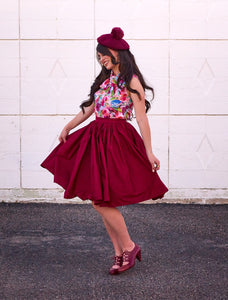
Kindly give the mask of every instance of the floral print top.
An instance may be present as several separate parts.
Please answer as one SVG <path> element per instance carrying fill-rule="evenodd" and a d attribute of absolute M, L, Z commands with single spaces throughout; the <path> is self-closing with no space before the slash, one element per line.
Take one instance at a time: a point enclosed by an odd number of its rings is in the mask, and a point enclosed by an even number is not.
<path fill-rule="evenodd" d="M 127 120 L 131 119 L 133 104 L 132 99 L 128 95 L 125 81 L 121 80 L 119 84 L 121 88 L 117 87 L 117 82 L 119 74 L 115 75 L 112 70 L 109 78 L 108 78 L 100 85 L 100 89 L 94 94 L 95 102 L 95 113 L 96 117 L 107 118 L 127 119 Z"/>

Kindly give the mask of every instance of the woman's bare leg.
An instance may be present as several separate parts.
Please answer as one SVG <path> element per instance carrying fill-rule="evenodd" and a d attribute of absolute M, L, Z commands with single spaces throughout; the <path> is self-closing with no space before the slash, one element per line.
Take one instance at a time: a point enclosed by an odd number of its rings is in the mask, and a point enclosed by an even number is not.
<path fill-rule="evenodd" d="M 113 244 L 113 246 L 115 251 L 115 255 L 117 256 L 121 256 L 123 251 L 120 245 L 117 234 L 116 233 L 109 224 L 103 216 L 102 219 L 108 233 Z"/>
<path fill-rule="evenodd" d="M 93 204 L 93 206 L 98 212 L 102 217 L 103 220 L 105 220 L 104 224 L 105 224 L 108 233 L 113 243 L 114 249 L 118 254 L 121 248 L 122 253 L 124 251 L 130 251 L 134 248 L 134 244 L 129 235 L 124 219 L 122 215 L 118 209 L 114 207 L 99 207 L 101 206 Z"/>

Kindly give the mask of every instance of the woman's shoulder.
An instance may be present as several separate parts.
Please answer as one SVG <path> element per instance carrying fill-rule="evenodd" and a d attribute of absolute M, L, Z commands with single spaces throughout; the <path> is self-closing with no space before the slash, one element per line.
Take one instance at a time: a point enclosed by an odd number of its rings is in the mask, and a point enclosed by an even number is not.
<path fill-rule="evenodd" d="M 130 87 L 134 89 L 138 89 L 136 88 L 141 86 L 141 83 L 138 76 L 135 74 L 133 74 L 133 75 L 130 82 Z"/>
<path fill-rule="evenodd" d="M 138 80 L 138 76 L 135 74 L 133 74 L 132 78 L 137 78 Z"/>

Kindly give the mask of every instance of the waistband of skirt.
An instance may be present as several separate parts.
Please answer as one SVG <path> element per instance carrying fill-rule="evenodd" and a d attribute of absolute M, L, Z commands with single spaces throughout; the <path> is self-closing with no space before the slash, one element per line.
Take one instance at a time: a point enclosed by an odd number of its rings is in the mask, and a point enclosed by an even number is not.
<path fill-rule="evenodd" d="M 126 122 L 127 120 L 126 119 L 114 118 L 108 118 L 96 117 L 96 119 L 94 120 L 101 122 Z"/>

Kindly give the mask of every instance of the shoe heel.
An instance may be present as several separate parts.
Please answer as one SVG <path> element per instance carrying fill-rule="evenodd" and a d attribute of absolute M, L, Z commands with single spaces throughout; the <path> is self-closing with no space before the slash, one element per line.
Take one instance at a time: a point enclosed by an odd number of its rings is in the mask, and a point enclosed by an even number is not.
<path fill-rule="evenodd" d="M 141 260 L 141 250 L 140 249 L 138 253 L 137 253 L 136 257 L 140 262 Z"/>

